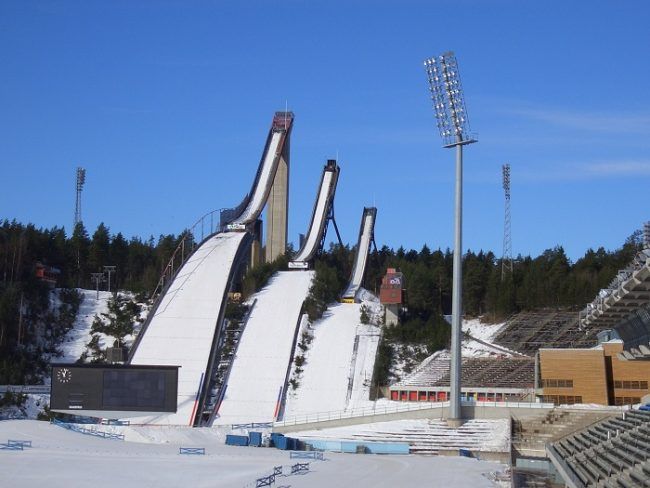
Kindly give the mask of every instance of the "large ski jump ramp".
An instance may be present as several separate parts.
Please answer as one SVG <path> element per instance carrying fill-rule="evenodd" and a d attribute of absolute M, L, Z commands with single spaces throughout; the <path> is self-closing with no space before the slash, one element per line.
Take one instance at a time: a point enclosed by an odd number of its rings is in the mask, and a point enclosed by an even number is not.
<path fill-rule="evenodd" d="M 249 224 L 257 219 L 265 205 L 274 180 L 280 154 L 281 150 L 281 143 L 284 139 L 284 133 L 280 131 L 273 131 L 270 137 L 270 142 L 266 148 L 262 161 L 262 168 L 259 174 L 259 179 L 255 182 L 253 190 L 248 204 L 240 216 L 231 223 L 237 225 L 245 225 Z"/>
<path fill-rule="evenodd" d="M 256 295 L 257 301 L 242 335 L 232 367 L 224 398 L 214 424 L 225 424 L 259 422 L 269 422 L 274 420 L 292 354 L 292 347 L 303 301 L 307 297 L 313 276 L 313 271 L 290 271 L 277 273 L 265 288 Z"/>
<path fill-rule="evenodd" d="M 192 425 L 196 401 L 208 363 L 223 300 L 228 291 L 231 270 L 245 237 L 246 233 L 220 233 L 206 240 L 183 265 L 162 299 L 131 360 L 132 365 L 180 365 L 178 387 L 178 411 L 174 414 L 166 414 L 155 417 L 136 418 L 133 422 L 178 425 Z"/>

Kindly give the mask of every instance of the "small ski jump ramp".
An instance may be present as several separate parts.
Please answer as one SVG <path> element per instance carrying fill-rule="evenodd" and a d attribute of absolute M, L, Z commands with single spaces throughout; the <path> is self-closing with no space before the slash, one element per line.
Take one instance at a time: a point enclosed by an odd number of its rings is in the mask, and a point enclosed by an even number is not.
<path fill-rule="evenodd" d="M 289 268 L 298 268 L 307 269 L 309 263 L 320 249 L 333 203 L 340 170 L 335 161 L 330 160 L 324 168 L 319 187 L 318 195 L 313 209 L 311 221 L 307 236 L 301 248 L 298 252 L 293 260 L 289 264 Z"/>
<path fill-rule="evenodd" d="M 371 243 L 374 243 L 374 228 L 377 210 L 374 206 L 369 208 L 364 208 L 359 234 L 358 243 L 350 281 L 347 288 L 342 295 L 342 301 L 347 302 L 352 302 L 354 301 L 363 281 L 367 259 Z"/>

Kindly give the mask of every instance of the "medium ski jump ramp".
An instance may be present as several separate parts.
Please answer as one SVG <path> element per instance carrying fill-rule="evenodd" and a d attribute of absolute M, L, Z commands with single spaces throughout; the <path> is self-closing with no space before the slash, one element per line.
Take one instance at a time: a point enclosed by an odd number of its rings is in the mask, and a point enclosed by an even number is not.
<path fill-rule="evenodd" d="M 354 300 L 363 280 L 368 255 L 371 243 L 374 241 L 374 228 L 376 217 L 377 209 L 373 207 L 364 209 L 359 234 L 358 243 L 351 278 L 348 286 L 342 296 L 343 301 L 350 301 Z"/>
<path fill-rule="evenodd" d="M 335 160 L 330 160 L 325 166 L 322 175 L 317 199 L 315 203 L 308 233 L 303 245 L 296 255 L 293 261 L 289 262 L 289 268 L 301 268 L 306 269 L 309 263 L 314 257 L 321 246 L 331 208 L 333 203 L 340 170 Z"/>
<path fill-rule="evenodd" d="M 277 273 L 263 290 L 256 294 L 257 301 L 242 335 L 231 371 L 224 398 L 213 424 L 225 424 L 259 422 L 270 422 L 275 420 L 286 383 L 287 375 L 292 355 L 303 302 L 307 296 L 313 276 L 313 271 L 286 271 Z"/>

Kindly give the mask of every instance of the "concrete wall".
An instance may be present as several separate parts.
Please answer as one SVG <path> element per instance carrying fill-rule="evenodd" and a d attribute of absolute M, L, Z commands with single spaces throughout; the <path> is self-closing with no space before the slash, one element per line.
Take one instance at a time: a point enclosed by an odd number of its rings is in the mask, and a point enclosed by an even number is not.
<path fill-rule="evenodd" d="M 289 151 L 290 141 L 288 136 L 285 141 L 282 155 L 281 155 L 273 185 L 269 195 L 267 207 L 267 216 L 266 220 L 267 226 L 265 257 L 266 262 L 272 262 L 278 257 L 286 252 L 287 240 L 289 193 Z"/>

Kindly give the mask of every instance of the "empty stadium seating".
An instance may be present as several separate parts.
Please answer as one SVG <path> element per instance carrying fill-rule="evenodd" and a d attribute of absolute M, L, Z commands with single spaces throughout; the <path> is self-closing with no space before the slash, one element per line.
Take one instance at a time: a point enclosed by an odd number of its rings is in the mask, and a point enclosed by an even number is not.
<path fill-rule="evenodd" d="M 579 481 L 585 486 L 632 487 L 650 487 L 650 412 L 630 411 L 616 417 L 603 420 L 550 444 L 550 452 L 555 452 Z"/>
<path fill-rule="evenodd" d="M 562 348 L 587 347 L 595 346 L 598 342 L 595 329 L 587 331 L 579 329 L 578 313 L 570 311 L 542 311 L 540 312 L 522 312 L 511 318 L 495 339 L 495 343 L 507 348 L 529 355 L 534 355 L 540 347 Z"/>

